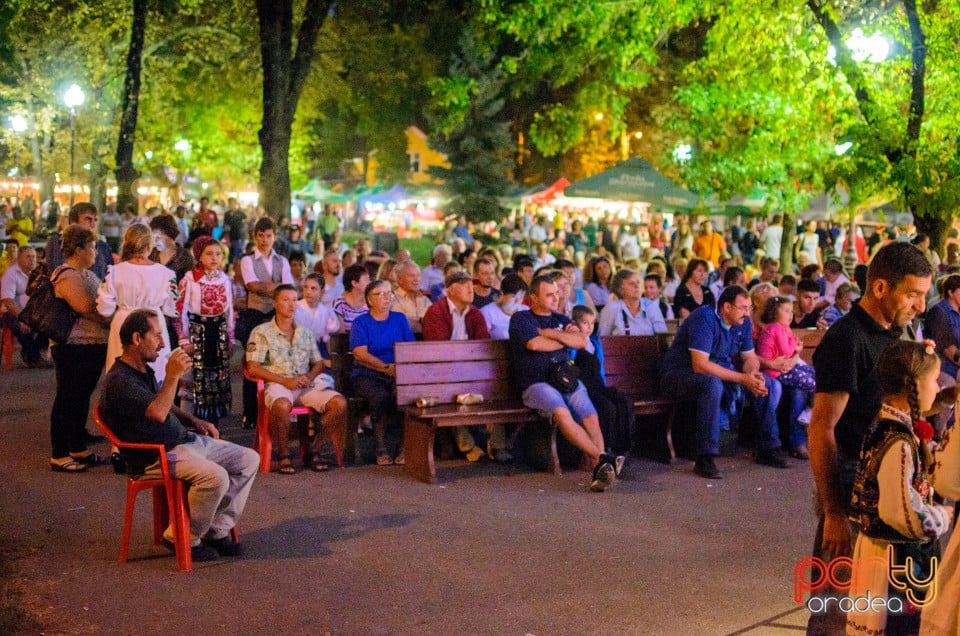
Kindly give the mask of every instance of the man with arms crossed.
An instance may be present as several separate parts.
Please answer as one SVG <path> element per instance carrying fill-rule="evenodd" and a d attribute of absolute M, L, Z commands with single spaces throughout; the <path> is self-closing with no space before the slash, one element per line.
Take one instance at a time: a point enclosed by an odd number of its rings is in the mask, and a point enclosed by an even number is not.
<path fill-rule="evenodd" d="M 556 312 L 559 300 L 557 287 L 548 276 L 537 276 L 532 280 L 530 288 L 530 311 L 515 312 L 511 318 L 509 334 L 513 374 L 521 390 L 524 405 L 552 417 L 563 435 L 590 458 L 594 471 L 591 491 L 602 492 L 614 484 L 618 466 L 622 466 L 622 460 L 604 452 L 605 446 L 596 411 L 581 381 L 571 393 L 563 394 L 547 381 L 552 367 L 559 363 L 570 361 L 570 355 L 566 348 L 582 349 L 586 347 L 589 334 L 584 334 L 565 316 Z"/>

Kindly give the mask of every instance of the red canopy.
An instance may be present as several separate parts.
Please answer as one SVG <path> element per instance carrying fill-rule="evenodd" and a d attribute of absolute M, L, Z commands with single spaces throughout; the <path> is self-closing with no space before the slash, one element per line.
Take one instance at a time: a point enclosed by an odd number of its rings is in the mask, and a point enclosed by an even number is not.
<path fill-rule="evenodd" d="M 561 178 L 543 190 L 527 196 L 522 199 L 525 204 L 536 204 L 541 205 L 546 204 L 559 196 L 563 195 L 565 188 L 569 186 L 570 182 L 565 178 Z"/>

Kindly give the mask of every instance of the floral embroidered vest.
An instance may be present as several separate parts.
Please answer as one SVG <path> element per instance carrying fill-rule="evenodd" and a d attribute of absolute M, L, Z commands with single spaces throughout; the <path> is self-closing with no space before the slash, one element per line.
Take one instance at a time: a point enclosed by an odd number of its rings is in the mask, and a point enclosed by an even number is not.
<path fill-rule="evenodd" d="M 867 536 L 894 542 L 915 542 L 916 539 L 905 537 L 881 520 L 878 509 L 880 495 L 878 475 L 883 457 L 890 447 L 899 442 L 906 442 L 911 450 L 914 473 L 911 486 L 929 503 L 932 498 L 932 491 L 927 482 L 927 467 L 922 462 L 917 439 L 913 433 L 911 420 L 899 411 L 883 405 L 879 417 L 865 437 L 852 492 L 849 519 L 860 526 L 860 531 Z M 909 501 L 903 504 L 909 506 Z"/>

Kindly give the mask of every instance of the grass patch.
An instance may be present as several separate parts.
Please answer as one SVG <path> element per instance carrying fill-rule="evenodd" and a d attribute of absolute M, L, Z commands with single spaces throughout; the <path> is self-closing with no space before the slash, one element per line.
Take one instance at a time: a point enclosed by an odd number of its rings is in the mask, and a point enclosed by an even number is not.
<path fill-rule="evenodd" d="M 432 257 L 432 252 L 436 244 L 433 238 L 402 238 L 399 240 L 400 248 L 408 250 L 411 254 L 412 260 L 422 266 L 430 264 Z"/>
<path fill-rule="evenodd" d="M 436 243 L 434 237 L 421 237 L 417 238 L 399 238 L 399 247 L 410 251 L 412 259 L 421 266 L 426 266 L 431 262 L 432 256 L 432 251 Z M 343 233 L 342 242 L 352 245 L 359 238 L 371 239 L 370 234 L 355 232 Z"/>

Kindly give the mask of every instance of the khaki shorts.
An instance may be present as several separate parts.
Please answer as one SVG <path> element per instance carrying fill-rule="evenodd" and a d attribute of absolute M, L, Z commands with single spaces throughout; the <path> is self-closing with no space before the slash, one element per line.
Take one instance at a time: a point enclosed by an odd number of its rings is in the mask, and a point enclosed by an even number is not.
<path fill-rule="evenodd" d="M 331 388 L 325 388 L 329 385 L 313 386 L 303 389 L 291 390 L 278 383 L 268 383 L 265 388 L 264 395 L 264 402 L 268 411 L 272 406 L 273 402 L 278 399 L 288 399 L 292 405 L 309 407 L 318 413 L 323 413 L 328 402 L 333 398 L 341 394 Z"/>

